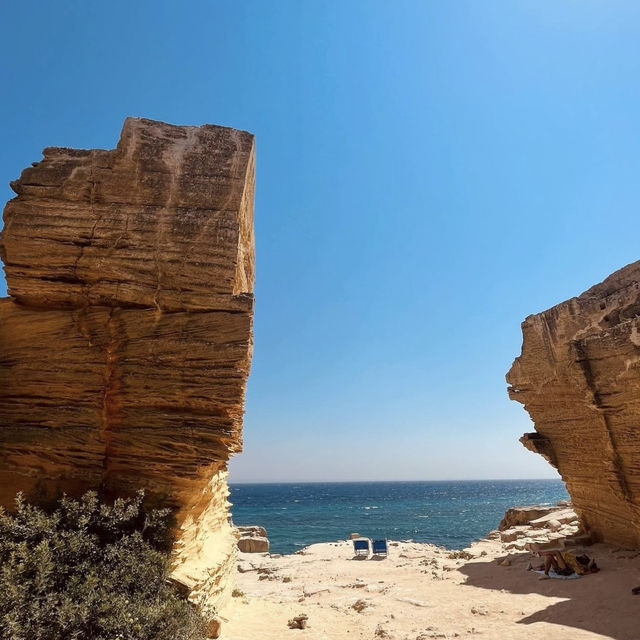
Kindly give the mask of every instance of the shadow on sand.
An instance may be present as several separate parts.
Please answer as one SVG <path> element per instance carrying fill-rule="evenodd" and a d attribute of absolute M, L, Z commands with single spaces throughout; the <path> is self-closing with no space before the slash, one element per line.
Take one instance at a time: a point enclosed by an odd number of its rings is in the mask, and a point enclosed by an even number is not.
<path fill-rule="evenodd" d="M 631 588 L 640 583 L 640 572 L 637 560 L 616 559 L 610 548 L 603 545 L 595 545 L 588 550 L 589 555 L 596 558 L 601 569 L 600 573 L 588 575 L 574 580 L 561 580 L 557 579 L 539 580 L 536 573 L 526 571 L 526 566 L 532 558 L 528 555 L 508 556 L 512 561 L 512 567 L 503 567 L 494 562 L 489 563 L 472 561 L 459 568 L 460 572 L 467 576 L 466 585 L 495 590 L 504 590 L 514 594 L 536 594 L 565 600 L 550 605 L 522 618 L 518 623 L 527 625 L 539 622 L 552 623 L 596 633 L 617 640 L 640 640 L 640 596 L 631 594 Z"/>

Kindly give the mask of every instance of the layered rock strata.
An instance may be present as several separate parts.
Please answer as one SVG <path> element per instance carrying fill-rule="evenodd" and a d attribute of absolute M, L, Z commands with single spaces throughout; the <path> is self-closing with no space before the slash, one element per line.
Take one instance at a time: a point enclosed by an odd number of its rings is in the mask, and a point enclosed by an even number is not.
<path fill-rule="evenodd" d="M 522 403 L 534 422 L 536 431 L 524 435 L 521 440 L 525 447 L 544 456 L 560 473 L 572 498 L 572 505 L 580 516 L 584 527 L 595 540 L 635 548 L 640 547 L 640 261 L 623 268 L 582 294 L 539 314 L 530 316 L 522 323 L 523 339 L 522 352 L 507 375 L 510 398 Z"/>
<path fill-rule="evenodd" d="M 581 535 L 578 517 L 574 510 L 568 507 L 556 506 L 539 506 L 535 507 L 526 506 L 507 509 L 504 517 L 499 526 L 497 531 L 490 532 L 487 538 L 500 540 L 507 550 L 522 551 L 533 548 L 537 545 L 551 543 L 558 547 L 581 545 L 592 541 L 587 536 Z"/>
<path fill-rule="evenodd" d="M 251 359 L 254 264 L 253 209 L 255 163 L 254 138 L 248 133 L 216 126 L 180 127 L 143 119 L 127 118 L 115 150 L 44 149 L 44 159 L 26 170 L 11 186 L 18 195 L 6 205 L 0 246 L 10 297 L 0 301 L 0 503 L 11 504 L 16 491 L 78 494 L 95 488 L 110 496 L 130 494 L 143 487 L 151 498 L 176 508 L 181 534 L 176 551 L 178 578 L 212 605 L 225 597 L 225 577 L 235 565 L 235 536 L 228 522 L 226 463 L 231 454 L 240 450 L 244 394 Z"/>

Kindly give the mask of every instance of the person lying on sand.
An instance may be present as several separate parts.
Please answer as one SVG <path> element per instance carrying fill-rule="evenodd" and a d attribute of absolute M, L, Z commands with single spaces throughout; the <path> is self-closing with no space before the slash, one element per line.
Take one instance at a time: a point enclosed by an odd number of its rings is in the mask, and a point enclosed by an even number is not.
<path fill-rule="evenodd" d="M 539 554 L 544 557 L 544 563 L 538 570 L 544 569 L 544 576 L 549 577 L 549 572 L 552 568 L 557 575 L 570 575 L 574 572 L 566 563 L 561 552 L 559 551 L 544 551 Z"/>
<path fill-rule="evenodd" d="M 529 564 L 528 570 L 544 571 L 544 577 L 549 577 L 549 572 L 552 568 L 557 575 L 562 575 L 567 576 L 575 573 L 579 575 L 584 575 L 597 572 L 599 569 L 594 559 L 591 559 L 585 554 L 577 556 L 565 551 L 565 553 L 555 550 L 537 552 L 539 555 L 544 557 L 544 563 L 537 567 L 533 567 Z"/>

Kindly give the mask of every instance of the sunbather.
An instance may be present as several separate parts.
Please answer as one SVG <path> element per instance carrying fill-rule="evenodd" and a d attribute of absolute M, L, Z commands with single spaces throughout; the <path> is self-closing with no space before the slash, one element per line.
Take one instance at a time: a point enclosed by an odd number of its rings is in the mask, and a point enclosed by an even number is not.
<path fill-rule="evenodd" d="M 583 575 L 599 571 L 595 560 L 591 559 L 585 554 L 577 556 L 568 552 L 564 552 L 554 550 L 538 552 L 540 556 L 544 556 L 544 564 L 534 568 L 530 564 L 528 568 L 538 571 L 544 571 L 544 575 L 548 577 L 551 569 L 558 575 L 570 575 L 574 573 L 578 575 Z"/>
<path fill-rule="evenodd" d="M 551 569 L 558 575 L 569 575 L 574 572 L 567 564 L 560 551 L 546 551 L 541 553 L 544 558 L 544 564 L 542 568 L 544 569 L 544 575 L 548 577 Z"/>

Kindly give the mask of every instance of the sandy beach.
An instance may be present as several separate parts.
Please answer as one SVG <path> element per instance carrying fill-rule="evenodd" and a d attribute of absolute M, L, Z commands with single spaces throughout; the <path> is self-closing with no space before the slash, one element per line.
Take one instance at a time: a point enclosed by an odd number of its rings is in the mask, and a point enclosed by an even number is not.
<path fill-rule="evenodd" d="M 640 583 L 640 553 L 598 544 L 586 547 L 586 552 L 598 561 L 601 572 L 568 580 L 554 579 L 540 580 L 538 574 L 526 569 L 530 561 L 537 562 L 530 553 L 507 551 L 499 540 L 481 540 L 467 549 L 472 558 L 456 559 L 453 553 L 441 547 L 408 541 L 390 542 L 388 558 L 355 559 L 352 541 L 315 544 L 293 555 L 239 554 L 236 589 L 229 605 L 221 612 L 224 620 L 222 639 L 228 640 L 274 640 L 283 638 L 317 640 L 367 639 L 416 640 L 477 636 L 498 640 L 594 640 L 598 639 L 633 640 L 640 638 L 640 596 L 631 595 L 631 588 Z M 309 617 L 306 629 L 289 629 L 288 621 L 301 613 Z"/>

